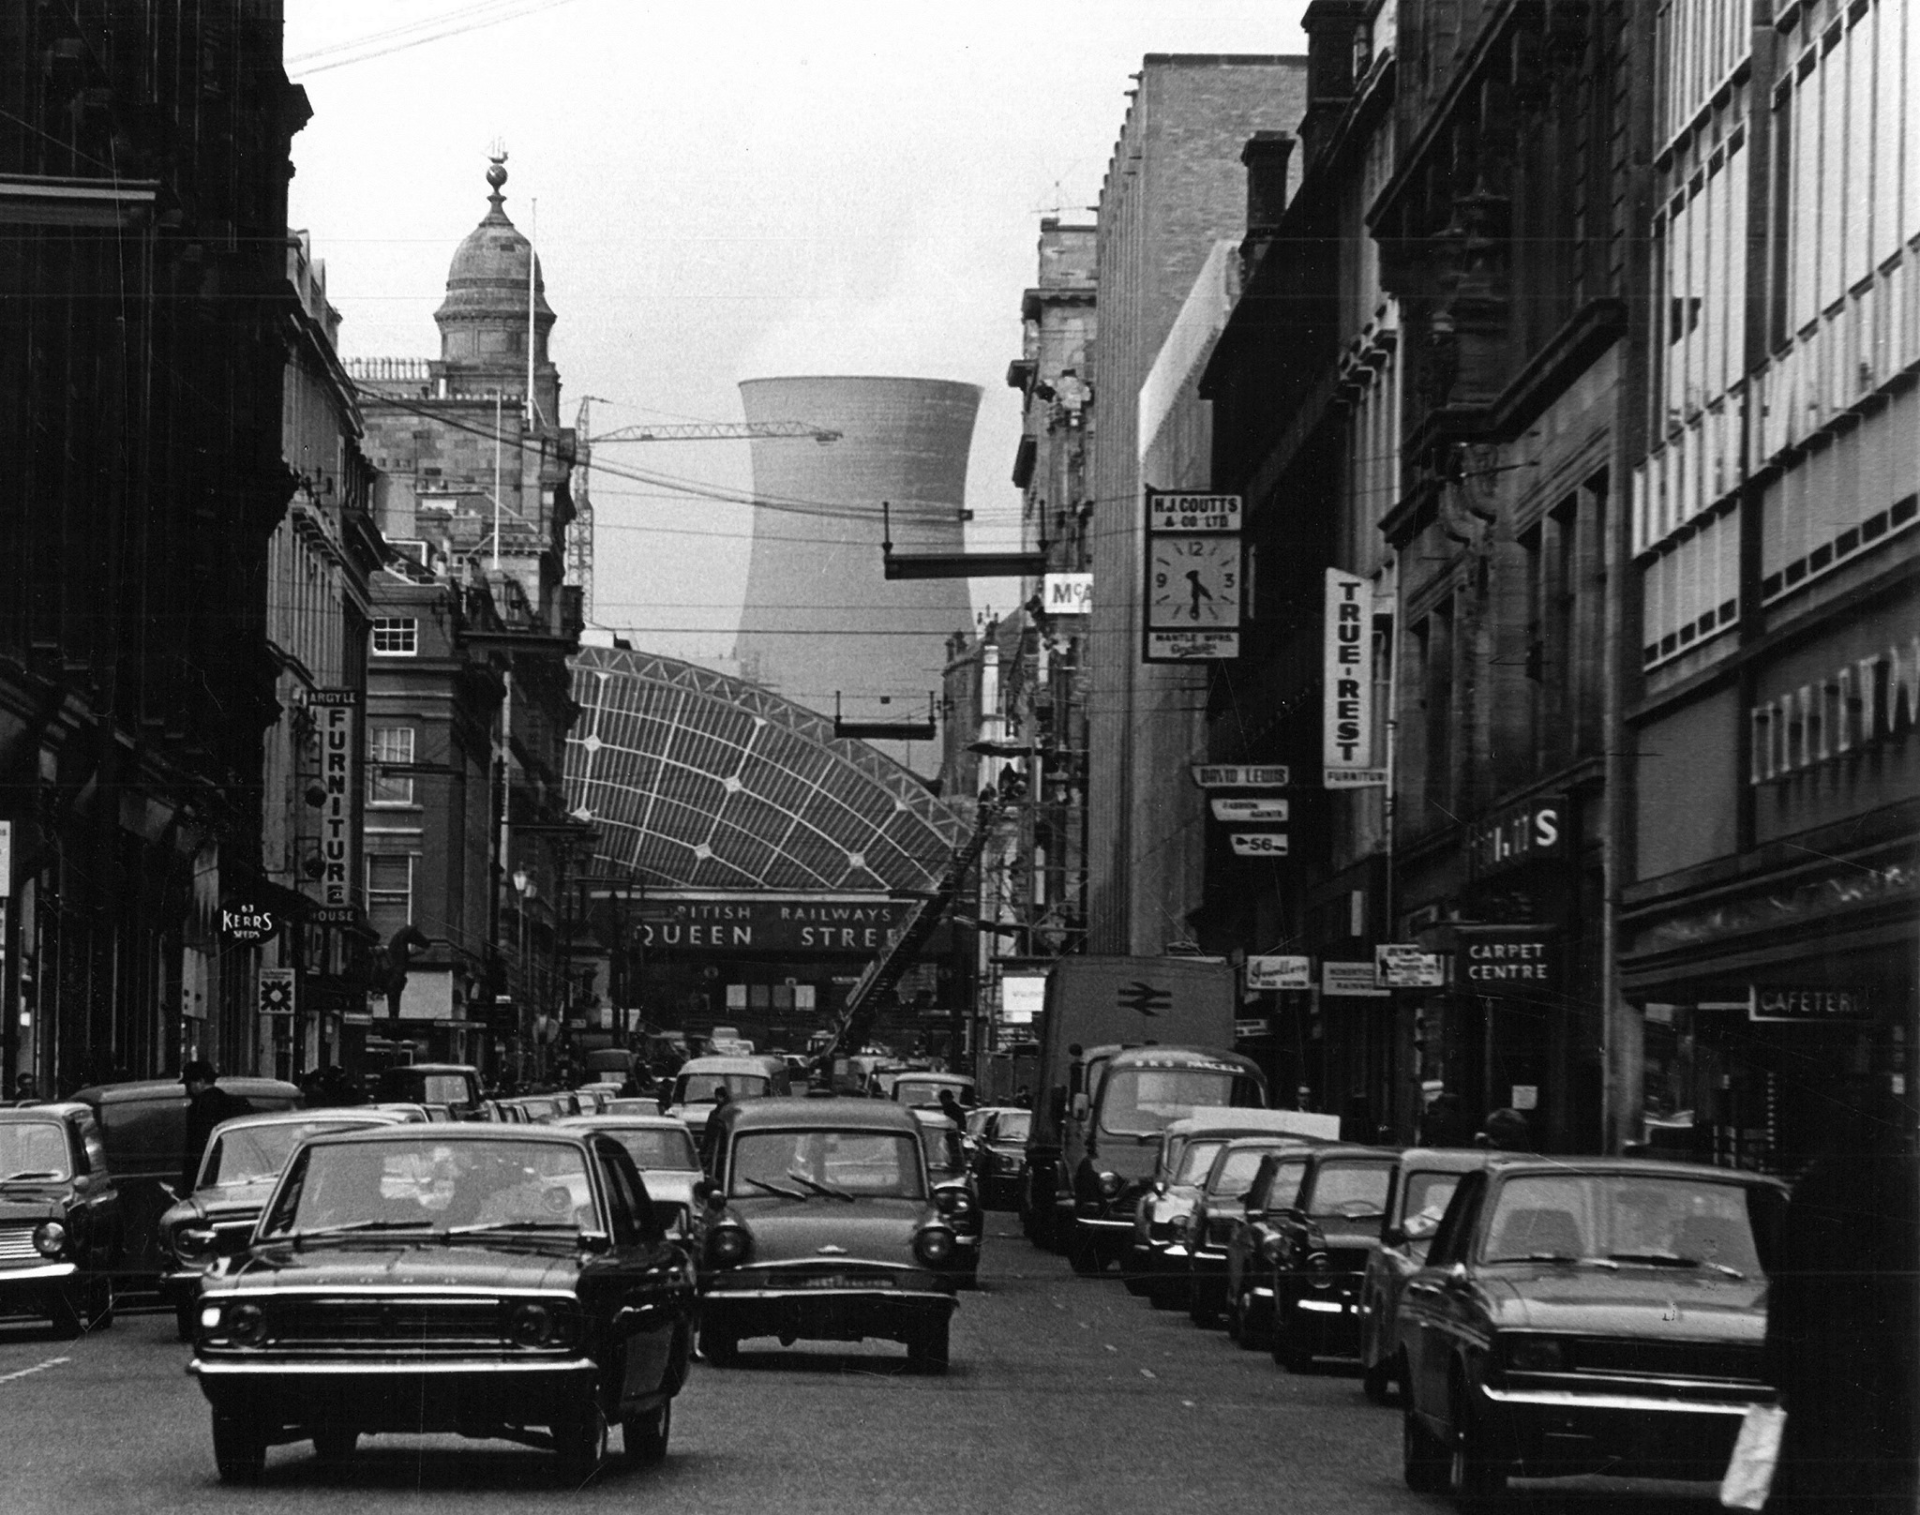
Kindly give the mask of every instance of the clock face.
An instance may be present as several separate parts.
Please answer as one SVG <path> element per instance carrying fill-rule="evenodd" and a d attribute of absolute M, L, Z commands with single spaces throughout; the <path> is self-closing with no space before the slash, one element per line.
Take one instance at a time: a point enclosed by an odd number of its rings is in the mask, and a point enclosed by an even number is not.
<path fill-rule="evenodd" d="M 1150 537 L 1148 545 L 1148 626 L 1157 629 L 1237 629 L 1241 620 L 1241 560 L 1239 537 Z"/>

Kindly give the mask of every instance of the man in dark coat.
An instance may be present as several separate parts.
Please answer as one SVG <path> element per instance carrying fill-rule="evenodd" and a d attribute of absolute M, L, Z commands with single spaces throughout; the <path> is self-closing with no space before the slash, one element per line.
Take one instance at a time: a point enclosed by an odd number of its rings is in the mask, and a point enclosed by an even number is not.
<path fill-rule="evenodd" d="M 941 1113 L 951 1120 L 963 1132 L 966 1128 L 966 1112 L 960 1104 L 951 1088 L 942 1088 L 938 1096 L 938 1106 Z"/>
<path fill-rule="evenodd" d="M 723 1083 L 715 1091 L 715 1104 L 705 1123 L 701 1140 L 701 1154 L 703 1161 L 711 1172 L 717 1145 L 721 1138 L 723 1126 L 722 1114 L 731 1100 L 730 1090 Z"/>
<path fill-rule="evenodd" d="M 244 1099 L 230 1094 L 218 1086 L 216 1069 L 205 1060 L 191 1060 L 183 1067 L 181 1078 L 188 1096 L 181 1189 L 182 1198 L 193 1191 L 200 1165 L 213 1130 L 223 1121 L 252 1112 L 253 1106 Z"/>

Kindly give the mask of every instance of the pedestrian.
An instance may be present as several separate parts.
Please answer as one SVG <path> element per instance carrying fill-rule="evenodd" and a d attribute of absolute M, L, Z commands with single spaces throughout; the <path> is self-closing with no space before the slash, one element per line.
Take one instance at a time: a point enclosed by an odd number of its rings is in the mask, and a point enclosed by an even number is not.
<path fill-rule="evenodd" d="M 14 1100 L 23 1103 L 35 1102 L 40 1098 L 35 1076 L 29 1072 L 22 1072 L 16 1078 L 13 1092 Z"/>
<path fill-rule="evenodd" d="M 1023 1084 L 1017 1089 L 1012 1098 L 1012 1102 L 1015 1107 L 1030 1110 L 1032 1101 L 1029 1087 Z"/>
<path fill-rule="evenodd" d="M 1475 1134 L 1474 1126 L 1459 1093 L 1444 1089 L 1436 1095 L 1425 1111 L 1420 1130 L 1420 1144 L 1433 1148 L 1461 1148 L 1473 1145 Z"/>
<path fill-rule="evenodd" d="M 1479 1145 L 1495 1150 L 1517 1152 L 1529 1152 L 1533 1150 L 1529 1127 L 1525 1115 L 1513 1108 L 1501 1108 L 1490 1113 L 1482 1131 L 1476 1139 Z"/>
<path fill-rule="evenodd" d="M 959 1103 L 952 1088 L 942 1088 L 938 1096 L 938 1106 L 942 1114 L 954 1122 L 957 1127 L 964 1131 L 966 1124 L 966 1112 Z"/>
<path fill-rule="evenodd" d="M 1766 1348 L 1770 1381 L 1777 1387 L 1786 1420 L 1767 1510 L 1783 1515 L 1910 1515 L 1920 1494 L 1920 1364 L 1911 1346 L 1920 1336 L 1920 1163 L 1900 1135 L 1907 1117 L 1892 1098 L 1866 1093 L 1837 1113 L 1827 1147 L 1793 1186 L 1768 1263 Z"/>
<path fill-rule="evenodd" d="M 731 1100 L 730 1089 L 723 1084 L 715 1090 L 714 1104 L 703 1129 L 701 1148 L 703 1161 L 711 1168 L 713 1155 L 720 1139 L 723 1125 L 722 1116 Z"/>
<path fill-rule="evenodd" d="M 213 1131 L 221 1122 L 253 1111 L 252 1104 L 217 1086 L 218 1074 L 212 1064 L 196 1058 L 186 1063 L 180 1076 L 188 1097 L 183 1156 L 181 1198 L 193 1191 L 201 1161 Z"/>

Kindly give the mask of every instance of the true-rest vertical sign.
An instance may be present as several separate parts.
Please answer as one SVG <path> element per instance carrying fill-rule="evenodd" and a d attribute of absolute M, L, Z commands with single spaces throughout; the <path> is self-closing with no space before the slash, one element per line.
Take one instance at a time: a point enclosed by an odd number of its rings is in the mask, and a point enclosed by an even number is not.
<path fill-rule="evenodd" d="M 319 909 L 309 917 L 322 922 L 351 922 L 354 918 L 353 859 L 355 778 L 360 694 L 356 689 L 316 689 L 308 693 L 308 703 L 314 713 L 320 748 L 320 785 L 325 797 L 320 808 L 320 834 Z"/>
<path fill-rule="evenodd" d="M 1375 715 L 1371 660 L 1372 585 L 1363 577 L 1330 568 L 1325 571 L 1323 743 L 1323 784 L 1330 789 L 1382 786 L 1388 782 L 1387 770 L 1373 765 Z"/>

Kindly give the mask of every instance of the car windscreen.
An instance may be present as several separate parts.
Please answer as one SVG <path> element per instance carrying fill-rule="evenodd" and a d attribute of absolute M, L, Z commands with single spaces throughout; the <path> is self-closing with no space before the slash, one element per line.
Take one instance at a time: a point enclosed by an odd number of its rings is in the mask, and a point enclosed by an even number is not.
<path fill-rule="evenodd" d="M 1384 1213 L 1392 1168 L 1385 1163 L 1365 1164 L 1332 1162 L 1322 1166 L 1316 1175 L 1307 1208 L 1312 1216 L 1323 1219 L 1378 1217 Z"/>
<path fill-rule="evenodd" d="M 922 1130 L 922 1142 L 929 1170 L 938 1178 L 964 1173 L 967 1167 L 964 1147 L 959 1130 L 949 1125 L 943 1127 L 925 1126 Z"/>
<path fill-rule="evenodd" d="M 643 1170 L 697 1170 L 700 1165 L 691 1134 L 683 1129 L 649 1128 L 615 1128 L 610 1132 L 628 1152 L 637 1168 Z"/>
<path fill-rule="evenodd" d="M 1569 1174 L 1516 1176 L 1500 1186 L 1485 1223 L 1479 1260 L 1486 1263 L 1528 1260 L 1585 1260 L 1714 1270 L 1753 1277 L 1761 1270 L 1750 1209 L 1761 1189 L 1681 1175 Z"/>
<path fill-rule="evenodd" d="M 679 1085 L 678 1102 L 712 1102 L 718 1090 L 724 1086 L 732 1099 L 765 1096 L 771 1091 L 771 1080 L 768 1076 L 742 1073 L 696 1073 L 683 1076 Z"/>
<path fill-rule="evenodd" d="M 1225 1141 L 1191 1140 L 1187 1145 L 1179 1160 L 1172 1182 L 1189 1185 L 1203 1183 Z"/>
<path fill-rule="evenodd" d="M 353 1129 L 369 1123 L 349 1120 L 318 1120 L 238 1127 L 218 1134 L 206 1157 L 199 1179 L 200 1184 L 236 1185 L 267 1182 L 278 1176 L 299 1141 L 324 1132 Z"/>
<path fill-rule="evenodd" d="M 1401 1224 L 1417 1257 L 1424 1258 L 1427 1244 L 1436 1230 L 1462 1175 L 1450 1172 L 1414 1171 L 1405 1175 L 1400 1203 Z"/>
<path fill-rule="evenodd" d="M 929 1081 L 901 1078 L 894 1083 L 890 1096 L 895 1102 L 911 1105 L 937 1103 L 942 1091 L 951 1091 L 957 1101 L 963 1104 L 967 1103 L 972 1090 L 944 1081 Z"/>
<path fill-rule="evenodd" d="M 1249 1187 L 1263 1157 L 1268 1155 L 1267 1150 L 1259 1148 L 1240 1148 L 1228 1152 L 1219 1162 L 1209 1177 L 1207 1188 L 1209 1194 L 1233 1196 L 1244 1194 Z"/>
<path fill-rule="evenodd" d="M 777 1195 L 794 1198 L 818 1196 L 925 1198 L 923 1163 L 915 1138 L 903 1133 L 855 1129 L 811 1128 L 736 1133 L 728 1172 L 730 1196 L 745 1198 Z"/>
<path fill-rule="evenodd" d="M 1117 1135 L 1148 1135 L 1159 1132 L 1175 1120 L 1192 1115 L 1196 1110 L 1259 1105 L 1258 1085 L 1229 1069 L 1125 1067 L 1109 1070 L 1100 1091 L 1100 1130 Z"/>
<path fill-rule="evenodd" d="M 1029 1135 L 1031 1126 L 1031 1112 L 1025 1111 L 1002 1112 L 995 1121 L 992 1141 L 1025 1143 Z"/>
<path fill-rule="evenodd" d="M 65 1179 L 71 1176 L 67 1135 L 60 1121 L 33 1121 L 0 1123 L 0 1181 L 17 1178 Z"/>
<path fill-rule="evenodd" d="M 443 1140 L 367 1140 L 309 1146 L 296 1155 L 263 1228 L 263 1236 L 311 1234 L 317 1232 L 455 1232 L 465 1228 L 497 1228 L 563 1234 L 598 1229 L 584 1154 L 569 1142 L 486 1141 L 449 1136 Z"/>

